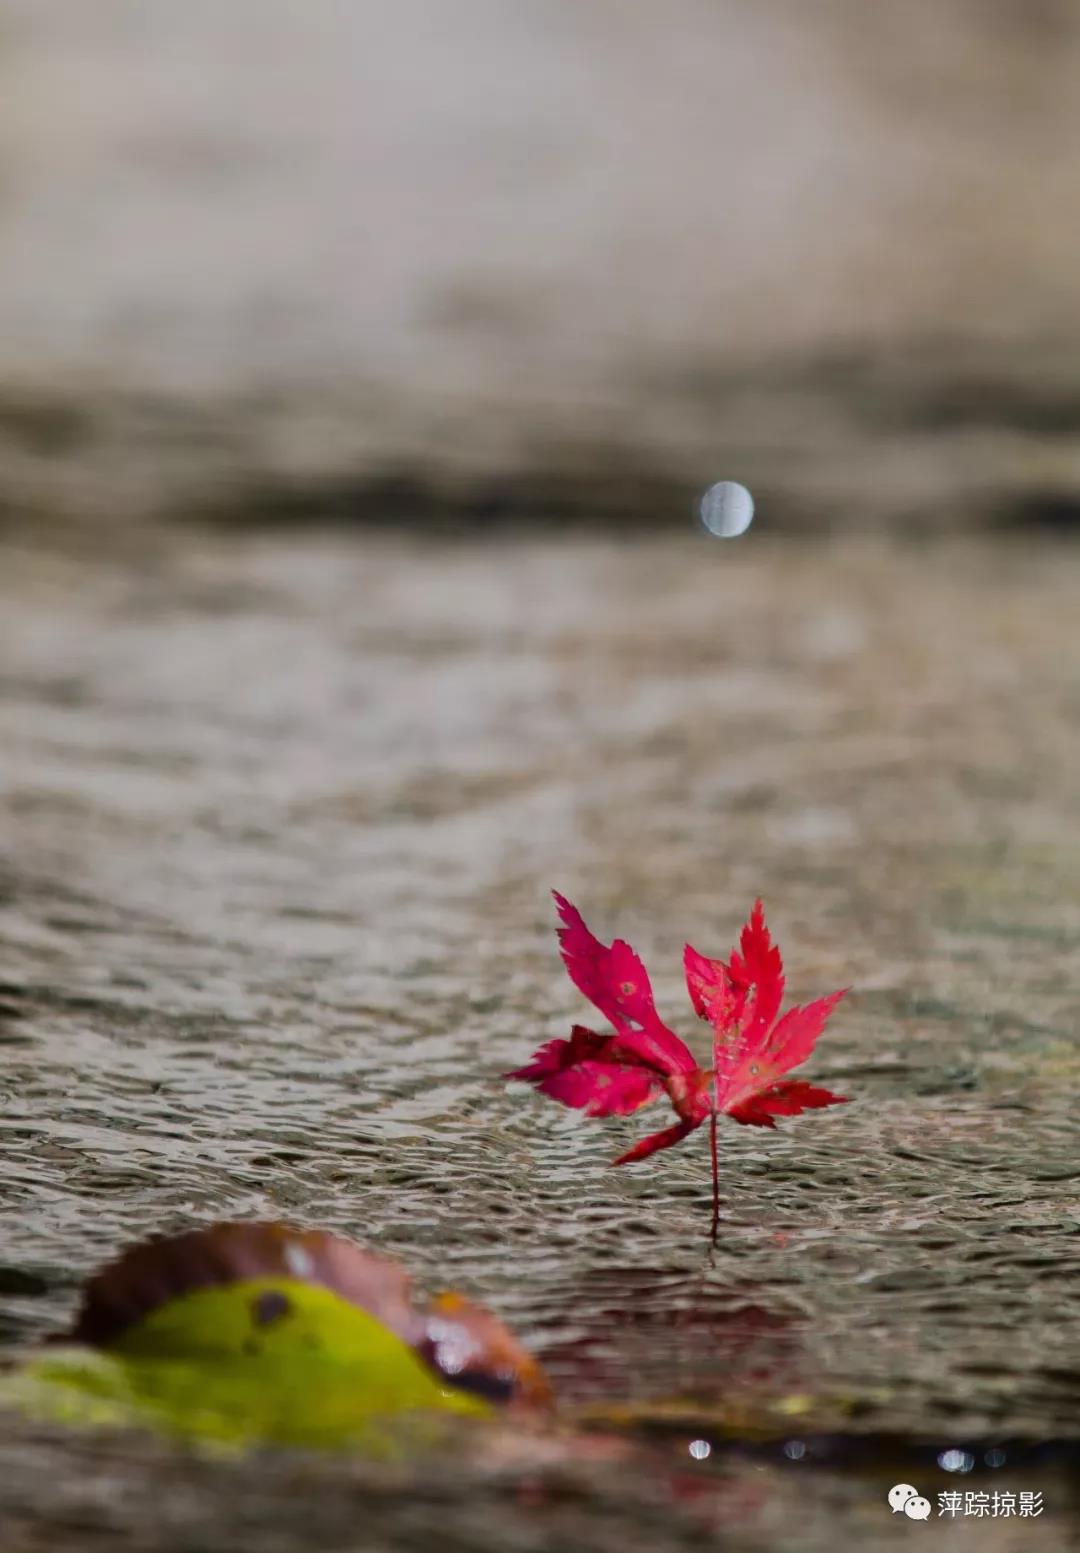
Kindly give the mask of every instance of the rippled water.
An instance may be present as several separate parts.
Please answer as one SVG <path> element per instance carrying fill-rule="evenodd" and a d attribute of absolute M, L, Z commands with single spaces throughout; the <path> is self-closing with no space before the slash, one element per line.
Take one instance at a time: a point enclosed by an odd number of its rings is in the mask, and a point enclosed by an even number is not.
<path fill-rule="evenodd" d="M 362 1501 L 373 1545 L 483 1547 L 683 1545 L 720 1526 L 742 1546 L 828 1547 L 843 1523 L 865 1548 L 922 1534 L 888 1515 L 883 1492 L 922 1463 L 924 1492 L 950 1487 L 935 1441 L 1080 1439 L 1078 1134 L 1080 643 L 1075 624 L 1080 554 L 981 542 L 925 548 L 532 539 L 487 546 L 351 536 L 42 535 L 9 542 L 0 579 L 0 842 L 0 1332 L 30 1341 L 63 1322 L 81 1276 L 120 1244 L 159 1228 L 230 1215 L 281 1215 L 340 1229 L 405 1260 L 425 1284 L 458 1286 L 492 1304 L 543 1356 L 568 1407 L 648 1403 L 647 1443 L 554 1468 L 561 1487 L 535 1487 L 498 1455 L 390 1482 L 353 1463 L 194 1462 L 148 1442 L 81 1440 L 0 1423 L 0 1505 L 15 1547 L 293 1547 L 353 1545 Z M 703 1136 L 633 1172 L 606 1165 L 652 1118 L 590 1123 L 498 1078 L 585 1009 L 560 970 L 548 888 L 576 898 L 600 936 L 627 935 L 647 960 L 664 1015 L 698 1041 L 678 969 L 683 939 L 725 953 L 755 894 L 764 895 L 798 1000 L 853 983 L 808 1072 L 855 1098 L 853 1105 L 788 1123 L 774 1134 L 723 1131 L 721 1244 L 707 1247 L 709 1171 Z M 720 1449 L 723 1428 L 786 1396 L 826 1399 L 844 1439 L 829 1469 Z M 1067 1469 L 1017 1443 L 993 1486 L 1046 1490 L 1044 1537 L 1068 1514 Z M 964 1520 L 952 1528 L 958 1546 L 1032 1547 L 1033 1524 Z M 699 1467 L 685 1447 L 712 1428 L 718 1449 Z"/>

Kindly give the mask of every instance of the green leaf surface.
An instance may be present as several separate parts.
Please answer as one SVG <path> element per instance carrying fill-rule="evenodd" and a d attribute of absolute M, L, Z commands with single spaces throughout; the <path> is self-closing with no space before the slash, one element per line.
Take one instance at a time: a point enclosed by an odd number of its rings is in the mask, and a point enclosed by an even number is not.
<path fill-rule="evenodd" d="M 106 1353 L 75 1346 L 32 1359 L 0 1383 L 0 1400 L 34 1415 L 72 1424 L 146 1426 L 190 1438 L 236 1446 L 261 1442 L 395 1454 L 438 1435 L 440 1418 L 489 1415 L 487 1403 L 444 1384 L 387 1326 L 328 1290 L 278 1276 L 200 1290 L 171 1300 L 131 1328 Z"/>

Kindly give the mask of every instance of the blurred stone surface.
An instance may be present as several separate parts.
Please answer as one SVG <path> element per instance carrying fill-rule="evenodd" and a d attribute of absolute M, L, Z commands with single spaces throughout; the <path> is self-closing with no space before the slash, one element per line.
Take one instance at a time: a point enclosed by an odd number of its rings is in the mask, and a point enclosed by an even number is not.
<path fill-rule="evenodd" d="M 1075 262 L 1080 226 L 1080 13 L 1070 0 L 913 0 L 899 8 L 853 0 L 674 0 L 664 4 L 402 0 L 396 6 L 152 0 L 8 0 L 0 31 L 0 507 L 8 520 L 48 513 L 120 519 L 165 512 L 253 518 L 368 517 L 399 524 L 436 513 L 456 523 L 528 515 L 685 521 L 691 496 L 719 477 L 744 481 L 771 522 L 950 524 L 973 520 L 1073 522 L 1080 490 L 1080 267 Z"/>

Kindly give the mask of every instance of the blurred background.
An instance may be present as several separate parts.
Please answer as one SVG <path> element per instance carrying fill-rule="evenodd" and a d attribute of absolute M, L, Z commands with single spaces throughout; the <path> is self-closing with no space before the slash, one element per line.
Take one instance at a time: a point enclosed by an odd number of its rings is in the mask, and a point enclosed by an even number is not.
<path fill-rule="evenodd" d="M 1076 1202 L 1080 922 L 1080 6 L 1077 0 L 227 0 L 4 0 L 0 19 L 0 1344 L 32 1343 L 67 1324 L 80 1279 L 126 1242 L 223 1217 L 285 1218 L 338 1230 L 490 1305 L 543 1358 L 565 1408 L 609 1406 L 631 1449 L 521 1471 L 463 1437 L 463 1459 L 362 1470 L 344 1457 L 277 1472 L 262 1459 L 191 1463 L 160 1442 L 29 1429 L 0 1408 L 0 1538 L 6 1553 L 352 1550 L 700 1549 L 890 1552 L 913 1534 L 885 1497 L 898 1480 L 935 1497 L 955 1485 L 1047 1494 L 1041 1533 L 1076 1522 L 1080 1417 Z M 723 955 L 760 894 L 799 1002 L 851 985 L 805 1074 L 854 1102 L 764 1129 L 724 1129 L 721 1244 L 708 1249 L 708 1157 L 689 1145 L 625 1172 L 606 1167 L 657 1119 L 589 1121 L 500 1080 L 585 1010 L 558 963 L 550 888 L 572 897 L 600 938 L 627 937 L 649 965 L 662 1015 L 706 1056 L 679 974 L 683 942 Z M 712 538 L 694 515 L 703 490 L 727 479 L 751 490 L 758 513 L 743 538 Z M 973 1519 L 979 1553 L 1030 1548 L 1028 1525 Z"/>
<path fill-rule="evenodd" d="M 1080 181 L 1076 178 L 1080 12 L 1072 0 L 911 0 L 901 8 L 843 0 L 672 0 L 667 4 L 401 0 L 391 7 L 261 0 L 72 4 L 67 0 L 7 0 L 0 29 L 0 500 L 9 513 L 128 519 L 159 513 L 258 518 L 447 518 L 467 524 L 504 516 L 684 523 L 688 494 L 724 474 L 744 480 L 777 522 L 803 524 L 1073 523 L 1079 488 Z"/>

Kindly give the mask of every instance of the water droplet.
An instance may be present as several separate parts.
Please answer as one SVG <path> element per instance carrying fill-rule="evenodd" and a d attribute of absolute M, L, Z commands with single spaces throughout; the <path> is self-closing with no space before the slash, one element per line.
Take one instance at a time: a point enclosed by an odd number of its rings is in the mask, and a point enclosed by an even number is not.
<path fill-rule="evenodd" d="M 937 1458 L 939 1466 L 945 1471 L 965 1473 L 970 1472 L 975 1464 L 974 1456 L 970 1452 L 956 1448 L 951 1448 L 940 1453 Z"/>
<path fill-rule="evenodd" d="M 314 1260 L 309 1252 L 303 1247 L 293 1242 L 288 1242 L 284 1248 L 283 1258 L 289 1272 L 299 1280 L 309 1279 L 315 1271 L 315 1265 Z"/>
<path fill-rule="evenodd" d="M 702 525 L 712 535 L 723 538 L 734 538 L 743 535 L 751 524 L 754 514 L 754 500 L 748 489 L 739 483 L 731 481 L 721 481 L 708 488 L 700 499 L 699 514 Z"/>
<path fill-rule="evenodd" d="M 711 1453 L 711 1444 L 707 1441 L 703 1439 L 696 1439 L 689 1444 L 689 1454 L 696 1460 L 705 1460 Z"/>

